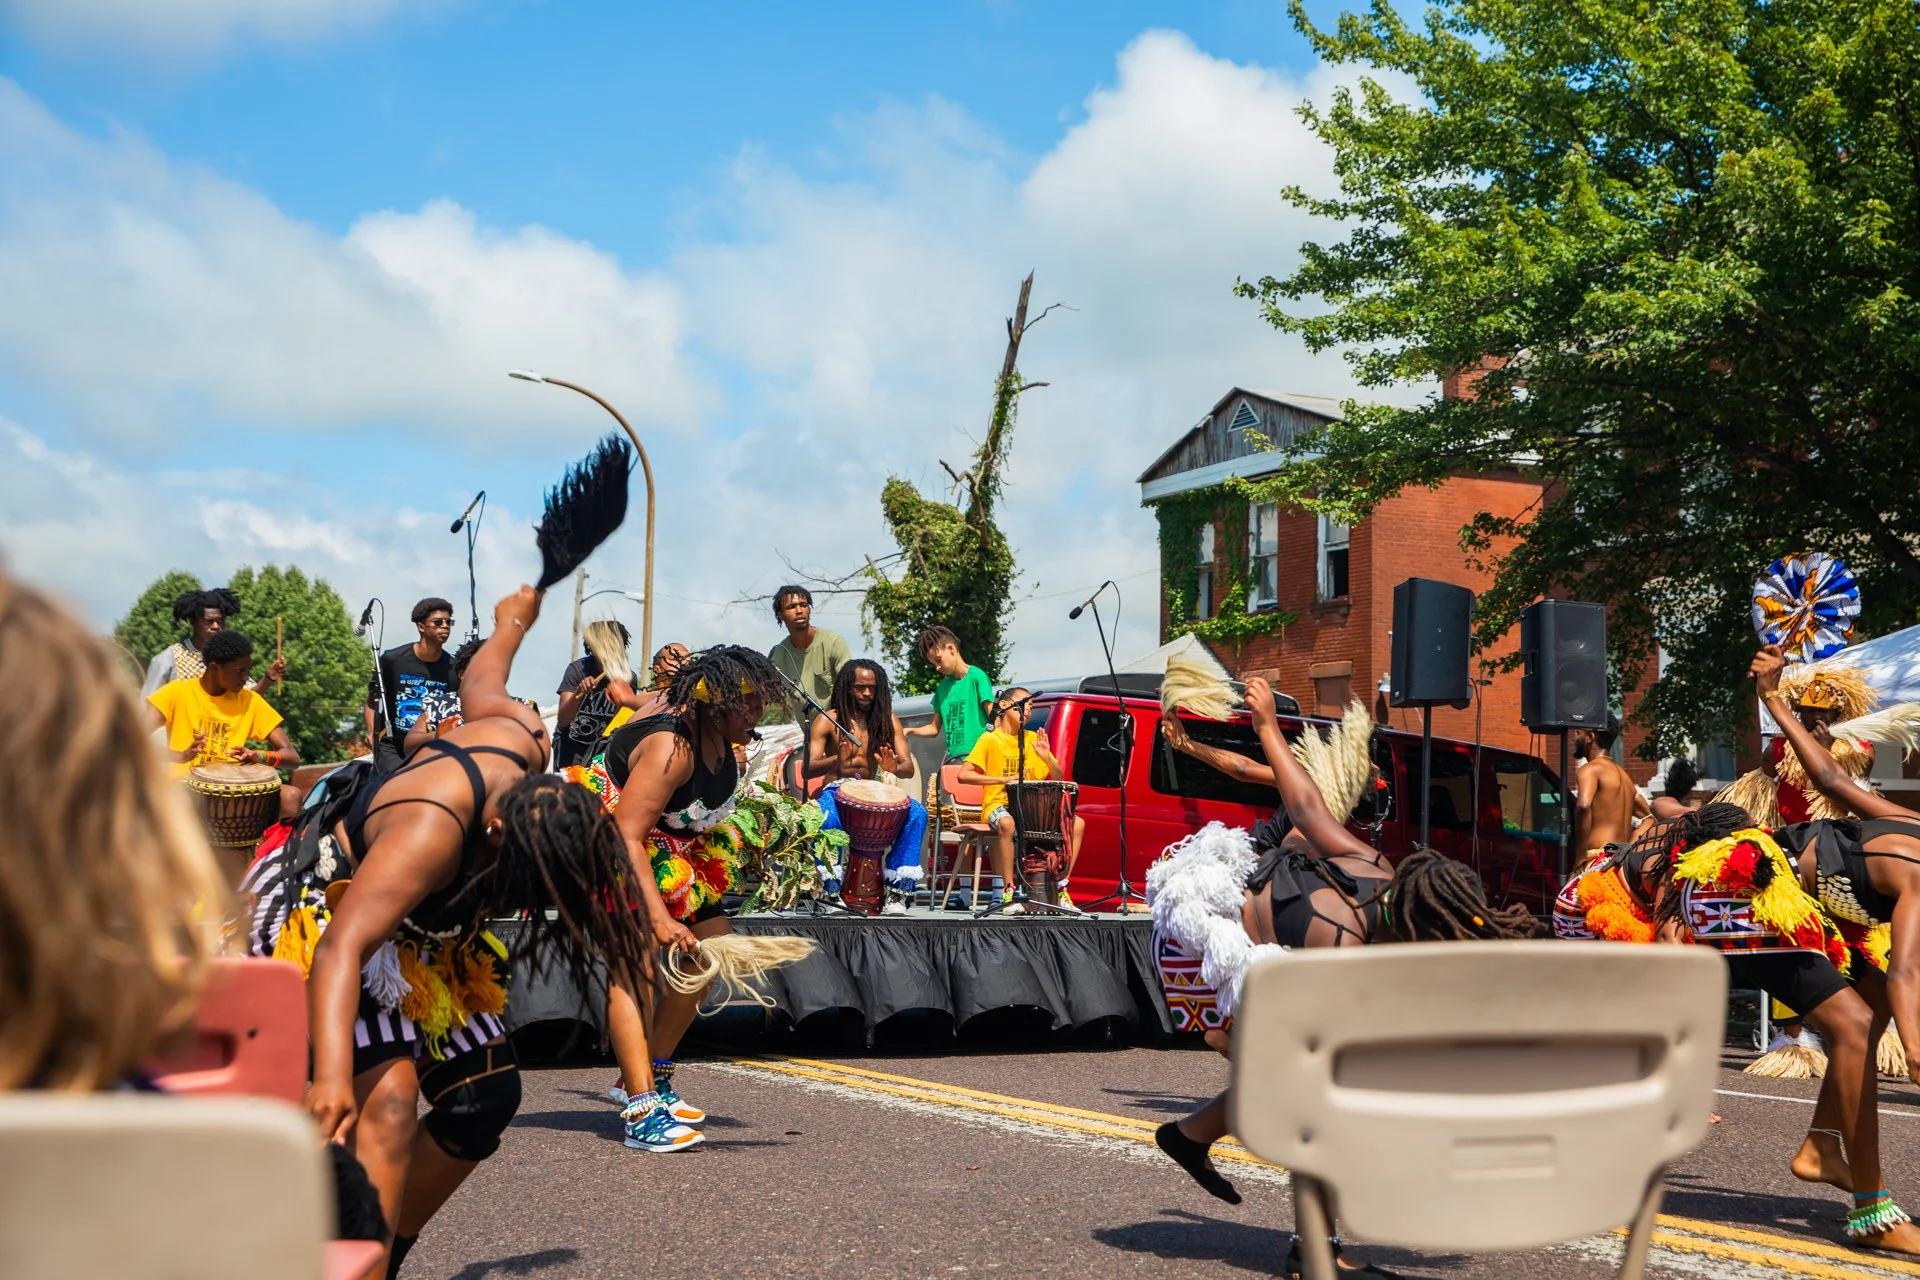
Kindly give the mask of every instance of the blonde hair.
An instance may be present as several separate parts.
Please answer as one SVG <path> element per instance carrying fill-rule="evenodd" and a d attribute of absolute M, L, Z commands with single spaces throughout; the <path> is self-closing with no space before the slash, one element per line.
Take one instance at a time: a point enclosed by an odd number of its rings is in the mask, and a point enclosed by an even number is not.
<path fill-rule="evenodd" d="M 50 598 L 0 576 L 0 779 L 0 1037 L 0 1090 L 28 1087 L 81 1091 L 112 1087 L 150 1057 L 161 1039 L 191 1018 L 211 957 L 218 953 L 231 895 L 194 812 L 165 774 L 120 657 Z"/>

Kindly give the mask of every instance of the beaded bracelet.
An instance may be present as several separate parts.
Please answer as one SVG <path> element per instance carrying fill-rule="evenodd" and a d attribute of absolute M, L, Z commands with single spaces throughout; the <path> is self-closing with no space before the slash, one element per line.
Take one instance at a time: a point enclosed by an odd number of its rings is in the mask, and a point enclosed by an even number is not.
<path fill-rule="evenodd" d="M 1858 1238 L 1879 1234 L 1897 1225 L 1912 1220 L 1892 1199 L 1890 1191 L 1883 1188 L 1875 1192 L 1854 1194 L 1856 1206 L 1848 1216 L 1846 1230 L 1849 1237 Z"/>

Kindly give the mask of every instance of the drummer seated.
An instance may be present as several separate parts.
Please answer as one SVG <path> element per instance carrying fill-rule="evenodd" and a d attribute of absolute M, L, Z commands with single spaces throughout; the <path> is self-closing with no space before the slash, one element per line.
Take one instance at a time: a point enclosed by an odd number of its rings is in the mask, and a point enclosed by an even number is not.
<path fill-rule="evenodd" d="M 300 756 L 284 729 L 283 719 L 249 683 L 253 660 L 253 643 L 238 631 L 224 630 L 210 636 L 202 653 L 205 669 L 198 677 L 168 682 L 146 698 L 149 724 L 164 728 L 174 776 L 183 778 L 193 766 L 217 763 L 260 764 L 290 769 L 300 764 Z M 282 817 L 298 810 L 298 793 L 283 786 L 279 798 Z M 257 751 L 246 744 L 264 741 L 266 749 Z"/>
<path fill-rule="evenodd" d="M 956 777 L 959 784 L 982 787 L 982 821 L 994 830 L 994 870 L 1002 878 L 1002 903 L 1013 901 L 1016 824 L 1009 807 L 1008 784 L 1019 780 L 1038 781 L 1064 777 L 1066 770 L 1053 755 L 1044 730 L 1022 732 L 1028 719 L 1031 694 L 1026 689 L 1015 687 L 1003 691 L 992 706 L 995 726 L 979 739 Z M 1084 821 L 1075 813 L 1066 840 L 1067 869 L 1058 882 L 1058 899 L 1061 905 L 1072 906 L 1068 885 L 1084 832 Z M 1006 910 L 1009 915 L 1022 910 L 1017 902 Z"/>
<path fill-rule="evenodd" d="M 891 690 L 884 669 L 869 659 L 853 659 L 840 668 L 831 694 L 829 716 L 816 717 L 809 731 L 804 772 L 807 780 L 824 779 L 827 783 L 815 797 L 826 815 L 825 830 L 844 830 L 837 791 L 841 783 L 855 780 L 892 782 L 914 776 L 915 765 L 900 718 L 892 713 Z M 897 798 L 906 800 L 905 819 L 883 864 L 888 890 L 883 915 L 902 915 L 922 875 L 921 853 L 928 817 L 925 806 L 902 789 Z M 828 892 L 837 892 L 838 886 L 828 884 Z"/>

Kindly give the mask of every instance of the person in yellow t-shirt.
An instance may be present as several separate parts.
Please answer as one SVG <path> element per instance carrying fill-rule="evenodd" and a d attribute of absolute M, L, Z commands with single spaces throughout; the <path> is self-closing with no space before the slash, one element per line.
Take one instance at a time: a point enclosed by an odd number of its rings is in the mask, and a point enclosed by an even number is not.
<path fill-rule="evenodd" d="M 1015 899 L 1016 878 L 1014 874 L 1016 826 L 1008 805 L 1007 784 L 1017 780 L 1041 781 L 1064 775 L 1066 771 L 1052 754 L 1044 729 L 1026 733 L 1024 767 L 1022 772 L 1019 735 L 1027 720 L 1031 694 L 1021 687 L 1005 689 L 993 704 L 994 727 L 978 739 L 957 776 L 959 784 L 983 787 L 982 806 L 983 822 L 995 830 L 994 865 L 1003 885 L 1001 900 L 1008 915 L 1025 910 Z M 1059 903 L 1071 907 L 1068 885 L 1084 829 L 1084 821 L 1075 814 L 1067 842 L 1067 874 L 1059 878 Z"/>
<path fill-rule="evenodd" d="M 149 721 L 156 727 L 164 726 L 176 776 L 184 776 L 193 765 L 209 763 L 263 763 L 279 768 L 294 768 L 301 761 L 283 726 L 283 718 L 249 684 L 253 651 L 251 640 L 238 632 L 222 630 L 209 637 L 202 654 L 206 666 L 198 677 L 168 682 L 147 697 Z M 249 742 L 266 742 L 267 750 L 250 749 Z"/>

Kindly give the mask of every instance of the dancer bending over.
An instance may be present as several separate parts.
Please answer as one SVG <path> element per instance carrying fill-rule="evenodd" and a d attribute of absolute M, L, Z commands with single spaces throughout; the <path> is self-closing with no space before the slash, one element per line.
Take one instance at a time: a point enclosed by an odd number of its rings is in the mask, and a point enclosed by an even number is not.
<path fill-rule="evenodd" d="M 307 1105 L 327 1136 L 353 1147 L 378 1191 L 386 1220 L 396 1227 L 388 1275 L 397 1275 L 420 1230 L 480 1162 L 495 1151 L 520 1102 L 515 1053 L 504 1037 L 506 951 L 486 928 L 488 921 L 524 912 L 518 944 L 551 957 L 586 991 L 598 960 L 617 976 L 651 973 L 648 941 L 629 915 L 605 912 L 626 859 L 616 830 L 591 796 L 540 769 L 548 747 L 540 718 L 505 691 L 512 660 L 539 611 L 541 595 L 527 586 L 496 605 L 494 633 L 472 661 L 461 690 L 462 725 L 425 744 L 398 770 L 376 779 L 365 762 L 329 785 L 326 800 L 302 814 L 278 846 L 264 847 L 241 888 L 252 897 L 250 950 L 293 960 L 308 971 L 313 1066 Z M 431 1109 L 416 1123 L 421 1098 Z"/>

